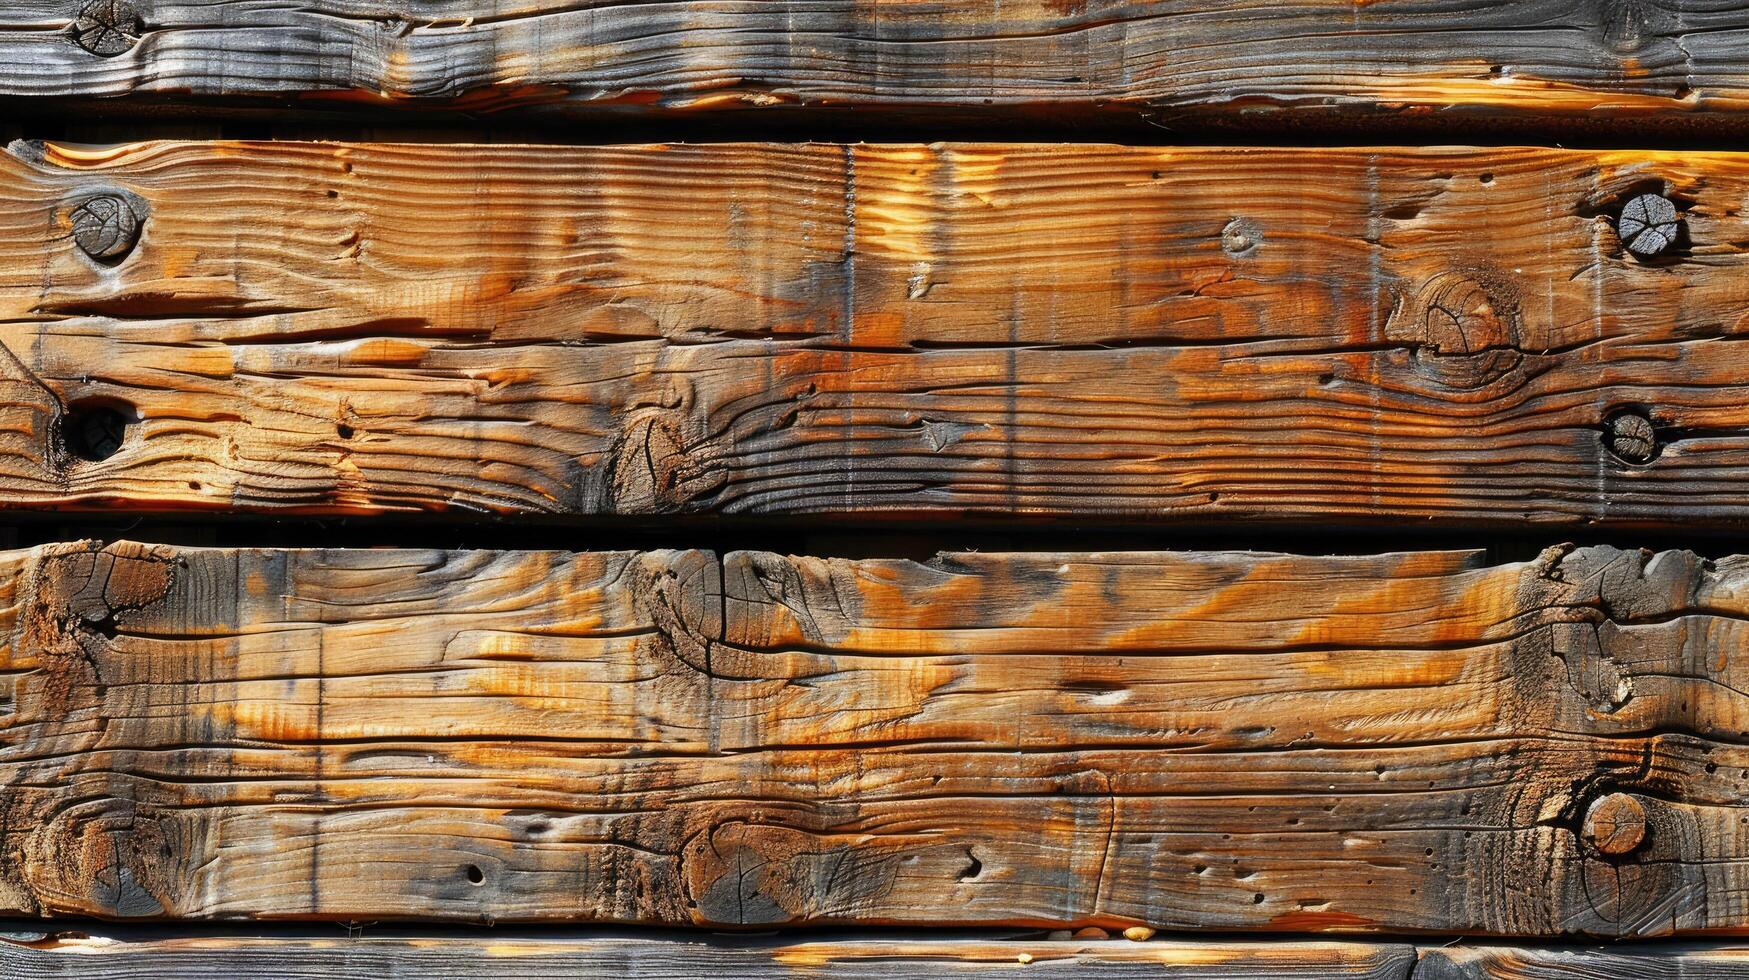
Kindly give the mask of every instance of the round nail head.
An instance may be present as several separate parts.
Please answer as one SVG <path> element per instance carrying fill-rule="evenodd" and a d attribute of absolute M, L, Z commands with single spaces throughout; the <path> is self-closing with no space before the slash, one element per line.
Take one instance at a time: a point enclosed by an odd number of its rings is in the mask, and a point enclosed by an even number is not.
<path fill-rule="evenodd" d="M 1675 243 L 1679 230 L 1679 221 L 1674 204 L 1663 196 L 1649 193 L 1632 198 L 1623 208 L 1617 222 L 1618 235 L 1628 250 L 1638 256 L 1649 257 L 1659 254 Z"/>
<path fill-rule="evenodd" d="M 75 243 L 90 257 L 101 262 L 113 262 L 123 257 L 132 250 L 138 239 L 141 227 L 140 216 L 129 202 L 117 195 L 101 195 L 87 200 L 75 207 L 71 214 L 72 231 Z"/>
<path fill-rule="evenodd" d="M 1644 839 L 1646 828 L 1645 812 L 1641 804 L 1631 796 L 1619 792 L 1606 795 L 1593 802 L 1585 815 L 1584 834 L 1586 841 L 1602 854 L 1616 856 L 1627 854 L 1638 848 Z"/>

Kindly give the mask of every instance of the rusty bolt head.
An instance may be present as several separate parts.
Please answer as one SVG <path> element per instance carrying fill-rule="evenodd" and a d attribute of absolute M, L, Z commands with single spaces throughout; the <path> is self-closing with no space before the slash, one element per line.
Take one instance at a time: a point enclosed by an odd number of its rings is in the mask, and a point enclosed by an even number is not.
<path fill-rule="evenodd" d="M 1585 814 L 1583 832 L 1584 839 L 1600 853 L 1612 856 L 1626 855 L 1639 847 L 1644 840 L 1646 828 L 1646 815 L 1642 806 L 1634 797 L 1618 792 L 1606 795 L 1594 801 Z"/>
<path fill-rule="evenodd" d="M 1615 416 L 1606 424 L 1605 443 L 1608 449 L 1619 458 L 1629 463 L 1645 463 L 1651 460 L 1656 448 L 1656 437 L 1652 423 L 1643 415 L 1630 412 Z"/>
<path fill-rule="evenodd" d="M 1675 205 L 1664 196 L 1648 193 L 1632 198 L 1623 208 L 1617 222 L 1618 236 L 1630 252 L 1641 257 L 1651 257 L 1663 252 L 1675 242 L 1678 235 L 1680 223 Z"/>
<path fill-rule="evenodd" d="M 141 228 L 141 215 L 132 202 L 118 195 L 106 194 L 87 199 L 73 209 L 70 216 L 74 242 L 92 259 L 105 263 L 113 263 L 126 256 L 137 243 Z"/>

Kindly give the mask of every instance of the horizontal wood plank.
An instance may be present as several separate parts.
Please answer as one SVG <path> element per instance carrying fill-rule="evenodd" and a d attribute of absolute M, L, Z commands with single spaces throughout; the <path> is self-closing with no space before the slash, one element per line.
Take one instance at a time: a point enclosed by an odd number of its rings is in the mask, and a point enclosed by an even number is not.
<path fill-rule="evenodd" d="M 1637 980 L 1648 977 L 1749 980 L 1749 950 L 1742 946 L 1681 943 L 1545 948 L 1462 943 L 1448 945 L 1314 941 L 1084 940 L 835 937 L 799 939 L 756 939 L 662 935 L 648 938 L 532 935 L 502 932 L 473 938 L 398 937 L 393 929 L 372 925 L 355 938 L 188 936 L 157 938 L 76 934 L 0 940 L 0 968 L 17 980 L 60 980 L 263 975 L 290 980 L 369 980 L 463 975 L 491 980 L 591 977 L 682 978 L 726 973 L 761 980 L 807 980 L 826 975 L 849 980 L 938 976 L 1012 975 L 1022 965 L 1027 977 L 1159 978 L 1185 980 Z"/>
<path fill-rule="evenodd" d="M 950 976 L 1012 975 L 1022 965 L 1028 978 L 1163 978 L 1167 980 L 1639 980 L 1650 977 L 1738 980 L 1749 978 L 1749 950 L 1741 946 L 1682 943 L 1556 948 L 1313 941 L 1092 940 L 888 938 L 746 939 L 661 936 L 652 938 L 536 936 L 500 933 L 476 938 L 397 938 L 392 930 L 372 925 L 358 938 L 189 936 L 160 938 L 76 934 L 0 940 L 0 968 L 16 980 L 155 980 L 160 977 L 262 975 L 291 980 L 371 980 L 464 975 L 489 980 L 538 980 L 579 977 L 684 978 L 727 973 L 756 980 L 810 980 L 825 975 L 848 980 Z"/>
<path fill-rule="evenodd" d="M 509 935 L 464 939 L 336 939 L 198 938 L 122 941 L 99 936 L 0 944 L 0 967 L 11 980 L 62 980 L 98 976 L 114 980 L 139 978 L 262 975 L 291 980 L 328 980 L 466 976 L 492 980 L 589 977 L 622 978 L 687 978 L 718 975 L 795 980 L 818 978 L 915 978 L 922 970 L 935 977 L 1005 975 L 1025 965 L 1027 978 L 1103 977 L 1208 980 L 1407 980 L 1416 959 L 1412 946 L 1327 942 L 1229 943 L 1185 941 L 1134 943 L 1119 939 L 1093 942 L 844 938 L 806 941 L 687 938 L 538 938 Z"/>
<path fill-rule="evenodd" d="M 602 148 L 170 143 L 96 149 L 20 143 L 0 160 L 0 501 L 14 507 L 354 513 L 1027 515 L 1084 518 L 1381 520 L 1705 525 L 1749 519 L 1749 395 L 1742 383 L 1749 157 L 1734 154 L 1441 149 L 1139 149 L 1093 146 L 646 146 Z M 1675 202 L 1674 245 L 1650 259 L 1624 249 L 1617 213 L 1646 190 Z"/>
<path fill-rule="evenodd" d="M 271 103 L 278 112 L 311 107 L 442 107 L 485 113 L 532 107 L 574 115 L 662 117 L 744 109 L 780 116 L 856 111 L 859 117 L 1121 121 L 1174 129 L 1203 122 L 1250 126 L 1333 117 L 1375 128 L 1426 120 L 1462 127 L 1498 115 L 1611 126 L 1617 132 L 1695 119 L 1702 125 L 1734 125 L 1749 100 L 1749 7 L 1738 1 L 1616 0 L 1583 4 L 1560 0 L 1400 0 L 1390 3 L 1169 0 L 1046 0 L 969 4 L 941 0 L 616 3 L 611 0 L 422 0 L 417 4 L 348 0 L 12 0 L 0 14 L 0 96 L 101 98 L 190 105 Z"/>
<path fill-rule="evenodd" d="M 1590 548 L 1554 548 L 1534 562 L 1488 566 L 1467 552 L 1322 559 L 1252 554 L 945 555 L 930 563 L 787 558 L 769 554 L 210 550 L 79 543 L 4 555 L 0 666 L 0 913 L 31 915 L 368 919 L 579 920 L 730 927 L 841 923 L 973 924 L 1625 936 L 1739 930 L 1749 925 L 1744 678 L 1738 676 L 1749 562 Z"/>

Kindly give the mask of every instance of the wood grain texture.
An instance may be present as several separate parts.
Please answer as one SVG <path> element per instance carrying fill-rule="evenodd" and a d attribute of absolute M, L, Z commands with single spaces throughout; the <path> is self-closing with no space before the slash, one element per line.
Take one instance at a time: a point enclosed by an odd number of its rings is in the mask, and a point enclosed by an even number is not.
<path fill-rule="evenodd" d="M 840 938 L 825 940 L 734 940 L 718 938 L 536 938 L 511 935 L 463 939 L 309 939 L 197 938 L 129 942 L 100 937 L 47 940 L 29 944 L 0 942 L 0 967 L 11 980 L 63 980 L 99 976 L 109 980 L 249 974 L 294 980 L 392 980 L 396 978 L 465 976 L 491 980 L 536 980 L 583 977 L 691 980 L 701 976 L 728 975 L 764 980 L 814 980 L 821 977 L 878 979 L 1010 975 L 1025 965 L 1025 978 L 1105 977 L 1180 980 L 1408 980 L 1416 958 L 1411 945 L 1322 942 L 1228 943 L 1189 941 L 1134 943 L 1118 940 L 1090 942 Z"/>
<path fill-rule="evenodd" d="M 1749 395 L 1742 383 L 1749 156 L 1542 150 L 1274 150 L 1013 146 L 655 146 L 592 148 L 197 143 L 94 149 L 20 143 L 0 158 L 0 396 L 0 497 L 7 506 L 368 513 L 1025 515 L 1064 517 L 1703 525 L 1749 518 Z M 146 215 L 131 255 L 100 263 L 74 242 L 67 214 L 94 194 L 113 194 Z M 1627 254 L 1612 224 L 1617 207 L 1650 189 L 1679 204 L 1680 244 L 1650 261 Z M 67 451 L 68 409 L 115 403 L 139 418 L 114 456 L 94 463 Z"/>
<path fill-rule="evenodd" d="M 0 752 L 0 912 L 50 916 L 607 921 L 739 927 L 840 923 L 1084 925 L 1300 931 L 1641 935 L 1740 930 L 1748 924 L 1749 826 L 1742 624 L 1749 615 L 1749 560 L 1558 547 L 1534 562 L 1487 567 L 1465 552 L 1322 559 L 1250 554 L 945 555 L 930 563 L 786 558 L 770 554 L 208 550 L 80 543 L 5 555 Z M 1630 796 L 1646 824 L 1633 847 L 1599 849 L 1592 802 Z"/>
<path fill-rule="evenodd" d="M 14 980 L 61 980 L 260 975 L 293 980 L 371 980 L 462 975 L 490 980 L 590 977 L 682 980 L 725 973 L 762 980 L 805 980 L 826 976 L 851 980 L 949 976 L 1164 978 L 1168 980 L 1644 980 L 1744 980 L 1749 977 L 1749 949 L 1736 945 L 1681 943 L 1548 948 L 1494 945 L 1419 946 L 1403 943 L 1157 939 L 1149 942 L 1006 939 L 828 937 L 802 940 L 711 937 L 553 937 L 501 932 L 476 938 L 400 938 L 371 927 L 365 939 L 196 936 L 151 939 L 77 935 L 0 942 L 0 967 Z"/>
<path fill-rule="evenodd" d="M 1731 123 L 1749 102 L 1749 7 L 1738 0 L 1404 0 L 1388 3 L 1167 0 L 1044 0 L 967 4 L 936 0 L 623 3 L 612 0 L 426 0 L 386 4 L 369 0 L 127 0 L 139 15 L 82 47 L 77 19 L 87 0 L 13 0 L 0 15 L 0 94 L 202 104 L 294 97 L 290 107 L 331 104 L 383 107 L 454 107 L 480 112 L 539 105 L 574 114 L 693 115 L 712 110 L 844 111 L 908 118 L 954 109 L 960 119 L 1059 113 L 1086 122 L 1102 118 L 1141 119 L 1170 128 L 1210 118 L 1237 124 L 1335 114 L 1378 128 L 1451 109 L 1440 121 L 1461 126 L 1487 113 L 1613 124 L 1616 131 L 1695 116 Z"/>

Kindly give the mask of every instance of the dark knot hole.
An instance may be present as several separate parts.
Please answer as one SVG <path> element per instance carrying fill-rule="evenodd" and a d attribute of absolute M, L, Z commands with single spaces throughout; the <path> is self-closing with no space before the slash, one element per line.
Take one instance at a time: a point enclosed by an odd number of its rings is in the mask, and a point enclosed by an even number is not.
<path fill-rule="evenodd" d="M 72 403 L 60 421 L 59 436 L 67 452 L 80 459 L 88 461 L 102 461 L 114 456 L 126 442 L 129 428 L 139 421 L 138 411 L 133 406 L 121 401 L 106 399 L 92 399 Z"/>

